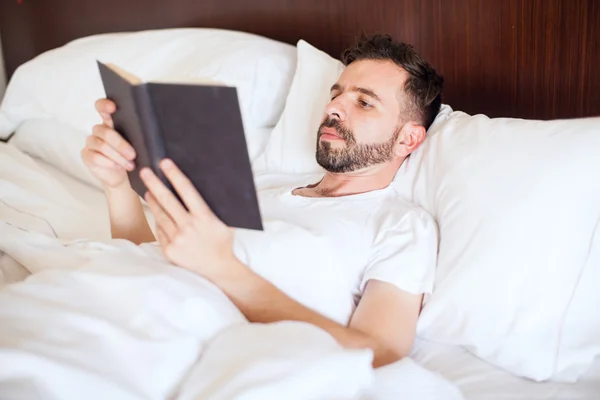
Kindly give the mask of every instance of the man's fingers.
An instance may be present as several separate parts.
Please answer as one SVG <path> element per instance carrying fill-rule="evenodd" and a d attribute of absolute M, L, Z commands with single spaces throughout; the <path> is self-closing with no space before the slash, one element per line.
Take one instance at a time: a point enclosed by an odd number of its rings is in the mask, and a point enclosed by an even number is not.
<path fill-rule="evenodd" d="M 199 216 L 213 215 L 211 210 L 200 195 L 192 183 L 174 163 L 169 159 L 165 159 L 160 162 L 161 168 L 169 180 L 192 214 Z"/>
<path fill-rule="evenodd" d="M 111 128 L 112 129 L 114 129 L 114 123 L 111 116 L 110 115 L 105 113 L 102 113 L 100 114 L 104 125 L 105 125 Z"/>
<path fill-rule="evenodd" d="M 100 99 L 96 101 L 95 106 L 96 110 L 101 117 L 104 123 L 111 128 L 114 128 L 114 126 L 111 114 L 112 114 L 116 111 L 116 107 L 115 103 L 108 99 Z"/>
<path fill-rule="evenodd" d="M 190 216 L 183 206 L 175 196 L 149 168 L 143 168 L 140 172 L 140 176 L 151 195 L 153 196 L 157 203 L 175 223 L 179 227 L 183 226 L 189 223 Z"/>
<path fill-rule="evenodd" d="M 136 157 L 135 151 L 131 145 L 131 144 L 126 141 L 119 133 L 105 125 L 96 125 L 93 129 L 93 135 L 98 137 L 104 141 L 114 149 L 126 159 L 128 160 L 132 160 Z"/>
<path fill-rule="evenodd" d="M 119 165 L 102 154 L 93 150 L 89 149 L 84 151 L 82 156 L 84 161 L 87 165 L 91 165 L 100 167 L 105 168 L 117 168 Z"/>
<path fill-rule="evenodd" d="M 157 239 L 158 241 L 163 247 L 168 245 L 171 243 L 170 242 L 167 236 L 161 228 L 161 227 L 157 225 L 156 228 Z"/>
<path fill-rule="evenodd" d="M 112 101 L 110 99 L 102 98 L 103 99 L 98 99 L 95 103 L 95 107 L 97 112 L 101 113 L 103 112 L 109 114 L 113 114 L 116 110 L 116 104 Z"/>
<path fill-rule="evenodd" d="M 157 227 L 161 229 L 164 235 L 168 241 L 168 243 L 172 242 L 177 235 L 178 231 L 177 227 L 173 221 L 170 217 L 162 208 L 159 204 L 156 199 L 151 193 L 147 192 L 144 197 L 149 206 L 151 211 L 155 217 Z"/>
<path fill-rule="evenodd" d="M 86 140 L 86 145 L 89 149 L 102 155 L 106 158 L 121 166 L 125 169 L 131 172 L 134 168 L 134 163 L 130 161 L 125 158 L 113 148 L 105 141 L 95 135 L 90 135 Z"/>

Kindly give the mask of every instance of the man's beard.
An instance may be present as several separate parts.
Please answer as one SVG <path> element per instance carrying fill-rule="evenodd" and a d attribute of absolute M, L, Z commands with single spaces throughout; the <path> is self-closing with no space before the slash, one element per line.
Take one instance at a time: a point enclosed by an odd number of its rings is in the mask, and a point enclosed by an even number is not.
<path fill-rule="evenodd" d="M 328 117 L 320 126 L 318 130 L 316 158 L 318 164 L 326 170 L 333 173 L 341 173 L 350 172 L 365 168 L 370 166 L 387 162 L 393 159 L 394 146 L 399 136 L 400 129 L 395 129 L 391 138 L 387 141 L 382 143 L 362 144 L 357 144 L 354 135 L 352 131 L 343 127 L 337 119 L 332 119 Z M 330 142 L 320 140 L 322 127 L 334 128 L 341 139 L 346 142 L 346 146 L 342 148 L 333 148 Z"/>

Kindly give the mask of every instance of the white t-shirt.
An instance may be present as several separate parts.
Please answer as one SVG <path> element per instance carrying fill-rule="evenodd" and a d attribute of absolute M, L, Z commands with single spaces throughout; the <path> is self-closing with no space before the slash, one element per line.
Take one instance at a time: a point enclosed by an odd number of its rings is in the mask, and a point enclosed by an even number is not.
<path fill-rule="evenodd" d="M 292 298 L 310 308 L 346 326 L 355 309 L 367 282 L 372 279 L 388 282 L 405 291 L 416 294 L 432 292 L 437 253 L 437 227 L 431 216 L 416 206 L 402 199 L 392 186 L 383 189 L 355 195 L 325 198 L 311 198 L 292 194 L 292 190 L 300 185 L 260 190 L 258 195 L 263 221 L 264 231 L 236 230 L 234 250 L 239 259 Z"/>

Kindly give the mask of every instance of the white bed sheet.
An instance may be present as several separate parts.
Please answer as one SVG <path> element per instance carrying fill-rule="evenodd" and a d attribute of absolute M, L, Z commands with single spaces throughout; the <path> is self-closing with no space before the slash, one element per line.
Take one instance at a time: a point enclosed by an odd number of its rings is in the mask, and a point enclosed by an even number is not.
<path fill-rule="evenodd" d="M 517 377 L 480 359 L 461 347 L 427 342 L 417 339 L 411 357 L 419 364 L 451 381 L 459 387 L 466 400 L 600 400 L 600 359 L 596 359 L 594 363 L 581 380 L 575 384 L 571 384 L 548 382 L 537 382 Z"/>

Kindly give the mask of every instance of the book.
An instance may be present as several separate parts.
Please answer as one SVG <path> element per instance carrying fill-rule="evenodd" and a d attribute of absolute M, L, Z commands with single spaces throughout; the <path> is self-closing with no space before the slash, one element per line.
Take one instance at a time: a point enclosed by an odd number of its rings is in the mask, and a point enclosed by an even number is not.
<path fill-rule="evenodd" d="M 139 176 L 141 168 L 149 167 L 186 207 L 159 167 L 159 161 L 169 157 L 191 181 L 215 215 L 229 227 L 263 230 L 262 221 L 244 131 L 242 117 L 236 88 L 213 82 L 201 83 L 144 82 L 134 75 L 114 65 L 98 61 L 98 68 L 107 98 L 116 104 L 116 111 L 112 116 L 114 127 L 136 150 L 135 170 L 128 172 L 131 186 L 142 199 L 148 190 Z"/>

